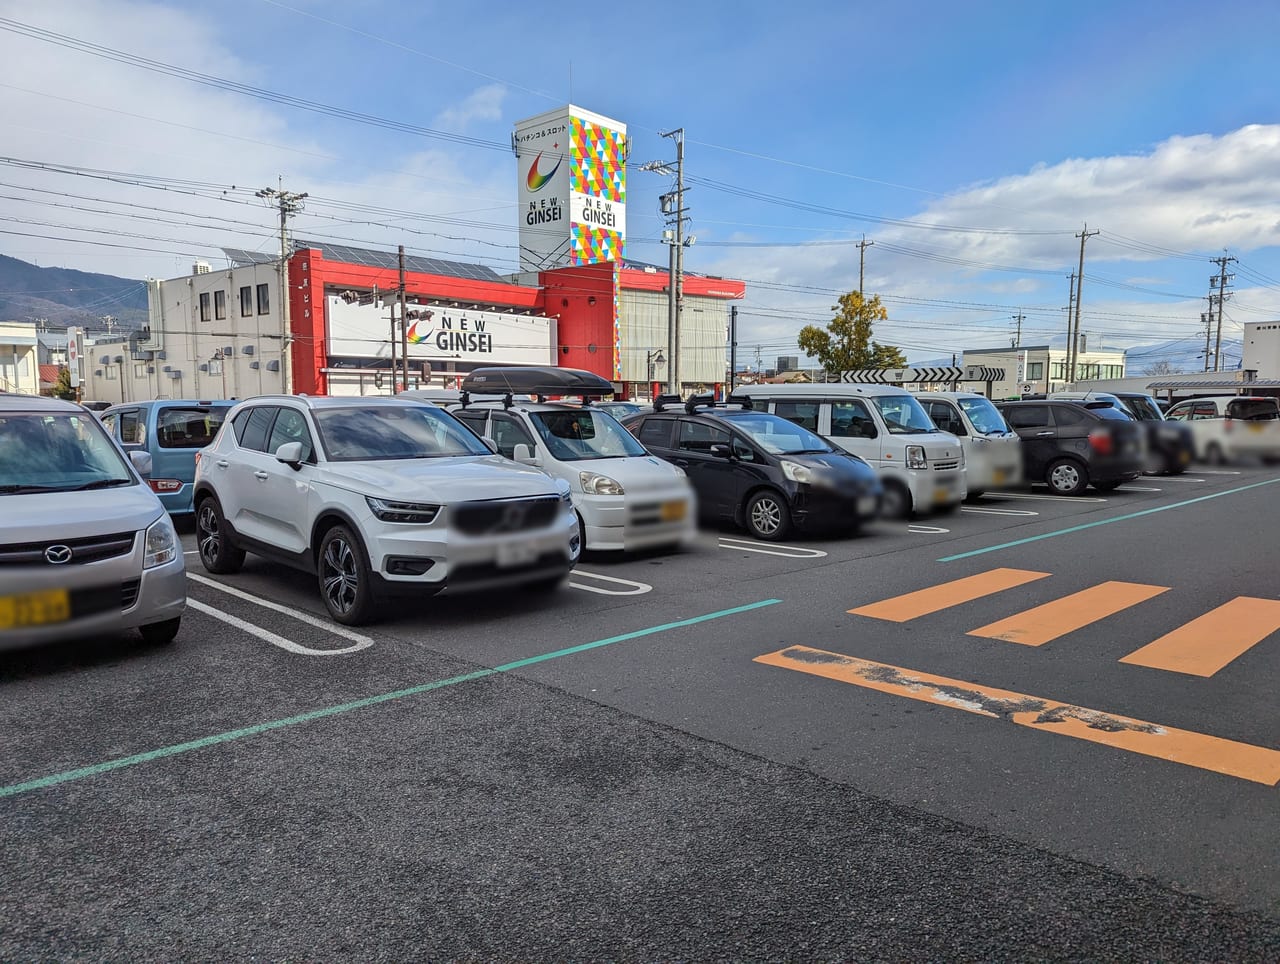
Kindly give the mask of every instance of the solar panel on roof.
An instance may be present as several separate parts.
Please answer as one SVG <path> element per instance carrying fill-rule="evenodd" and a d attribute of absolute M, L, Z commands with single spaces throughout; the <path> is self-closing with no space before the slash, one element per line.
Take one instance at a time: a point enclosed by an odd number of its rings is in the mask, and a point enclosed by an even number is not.
<path fill-rule="evenodd" d="M 486 266 L 445 260 L 415 255 L 405 255 L 405 266 L 407 271 L 484 281 L 501 282 L 502 278 L 497 272 Z M 397 269 L 399 265 L 398 253 L 335 244 L 299 240 L 295 243 L 297 247 L 302 247 L 319 249 L 327 260 L 385 268 Z"/>

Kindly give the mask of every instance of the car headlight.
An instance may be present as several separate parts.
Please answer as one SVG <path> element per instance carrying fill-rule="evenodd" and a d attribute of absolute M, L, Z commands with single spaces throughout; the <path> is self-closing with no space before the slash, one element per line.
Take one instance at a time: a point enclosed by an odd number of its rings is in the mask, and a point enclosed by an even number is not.
<path fill-rule="evenodd" d="M 585 493 L 594 495 L 619 496 L 624 494 L 624 488 L 619 482 L 607 476 L 582 470 L 579 476 L 582 487 Z"/>
<path fill-rule="evenodd" d="M 435 504 L 392 501 L 366 496 L 366 501 L 371 511 L 380 521 L 411 524 L 429 524 L 437 517 L 441 507 Z"/>
<path fill-rule="evenodd" d="M 818 479 L 818 475 L 811 467 L 785 459 L 780 461 L 780 466 L 785 477 L 792 481 L 803 484 L 814 484 Z"/>
<path fill-rule="evenodd" d="M 671 463 L 667 463 L 674 472 L 677 478 L 683 478 L 687 477 L 686 471 L 682 468 Z"/>
<path fill-rule="evenodd" d="M 173 561 L 177 555 L 177 537 L 172 523 L 167 513 L 146 529 L 145 542 L 144 569 L 150 569 Z"/>
<path fill-rule="evenodd" d="M 917 445 L 908 445 L 906 449 L 906 467 L 911 470 L 928 470 L 928 463 L 923 446 Z"/>

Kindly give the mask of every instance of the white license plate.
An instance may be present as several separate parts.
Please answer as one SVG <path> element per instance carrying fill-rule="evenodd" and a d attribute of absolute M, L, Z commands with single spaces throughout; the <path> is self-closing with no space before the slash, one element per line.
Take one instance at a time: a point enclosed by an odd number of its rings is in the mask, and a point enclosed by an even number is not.
<path fill-rule="evenodd" d="M 498 544 L 496 562 L 499 567 L 513 567 L 527 565 L 535 561 L 538 554 L 536 546 L 520 542 Z"/>

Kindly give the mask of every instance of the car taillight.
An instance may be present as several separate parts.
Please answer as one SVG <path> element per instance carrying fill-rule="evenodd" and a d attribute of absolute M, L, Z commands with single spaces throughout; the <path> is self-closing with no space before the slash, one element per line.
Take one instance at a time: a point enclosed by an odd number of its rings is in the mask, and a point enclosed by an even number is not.
<path fill-rule="evenodd" d="M 1234 419 L 1226 418 L 1224 421 L 1224 431 L 1229 433 L 1233 429 L 1234 423 Z"/>
<path fill-rule="evenodd" d="M 148 480 L 148 483 L 154 492 L 160 493 L 173 492 L 181 489 L 183 483 L 177 479 L 157 479 L 153 478 Z"/>
<path fill-rule="evenodd" d="M 1103 456 L 1113 454 L 1114 450 L 1114 440 L 1110 432 L 1104 429 L 1099 429 L 1091 432 L 1088 437 L 1089 442 L 1093 450 L 1098 454 Z"/>
<path fill-rule="evenodd" d="M 201 453 L 198 449 L 194 455 L 194 462 L 196 467 L 198 468 L 201 458 Z"/>

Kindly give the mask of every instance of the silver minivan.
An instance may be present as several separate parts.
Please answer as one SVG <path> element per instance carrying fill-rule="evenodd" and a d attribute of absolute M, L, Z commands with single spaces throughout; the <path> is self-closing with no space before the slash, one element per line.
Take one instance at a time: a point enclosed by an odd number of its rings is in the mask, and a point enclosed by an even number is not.
<path fill-rule="evenodd" d="M 969 498 L 975 498 L 987 492 L 1023 485 L 1021 439 L 1009 426 L 990 399 L 978 393 L 963 391 L 941 391 L 918 394 L 919 400 L 938 428 L 960 439 L 965 459 L 966 484 Z"/>
<path fill-rule="evenodd" d="M 186 604 L 186 582 L 182 548 L 170 516 L 142 477 L 150 472 L 150 455 L 141 451 L 128 458 L 90 411 L 67 401 L 0 393 L 0 649 L 76 637 L 109 635 L 136 628 L 148 643 L 169 643 L 177 634 Z"/>

